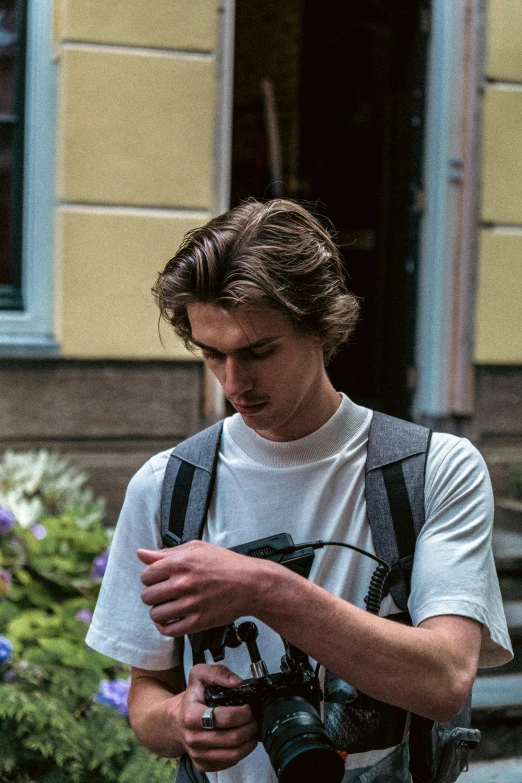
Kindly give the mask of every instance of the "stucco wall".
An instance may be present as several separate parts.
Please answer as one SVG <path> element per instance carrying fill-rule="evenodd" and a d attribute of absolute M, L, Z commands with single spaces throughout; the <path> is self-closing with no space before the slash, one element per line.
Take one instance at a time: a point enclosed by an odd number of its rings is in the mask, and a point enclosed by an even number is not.
<path fill-rule="evenodd" d="M 217 0 L 158 0 L 150 5 L 136 0 L 60 0 L 55 7 L 55 50 L 58 72 L 58 111 L 56 256 L 57 332 L 63 358 L 162 359 L 191 357 L 179 342 L 166 333 L 164 348 L 157 336 L 157 313 L 149 292 L 157 272 L 174 253 L 186 231 L 210 218 L 214 203 L 214 140 L 216 116 L 216 84 Z"/>
<path fill-rule="evenodd" d="M 522 46 L 522 3 L 518 0 L 489 0 L 487 12 L 487 39 L 483 125 L 483 149 L 481 227 L 477 304 L 475 357 L 478 364 L 522 364 Z"/>

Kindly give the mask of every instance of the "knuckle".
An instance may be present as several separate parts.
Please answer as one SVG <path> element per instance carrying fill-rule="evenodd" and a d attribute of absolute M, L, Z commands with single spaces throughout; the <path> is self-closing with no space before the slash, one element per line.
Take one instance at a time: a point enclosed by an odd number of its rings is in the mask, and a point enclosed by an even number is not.
<path fill-rule="evenodd" d="M 185 729 L 184 736 L 184 744 L 189 748 L 194 748 L 197 744 L 197 733 L 191 729 Z"/>
<path fill-rule="evenodd" d="M 228 678 L 231 673 L 230 669 L 225 665 L 223 664 L 218 664 L 213 667 L 215 671 L 219 676 L 223 676 Z"/>
<path fill-rule="evenodd" d="M 188 682 L 191 683 L 199 680 L 203 675 L 207 664 L 197 664 L 192 667 L 189 673 Z"/>
<path fill-rule="evenodd" d="M 239 729 L 235 729 L 230 732 L 231 744 L 232 747 L 237 748 L 243 744 L 244 739 L 243 732 Z"/>
<path fill-rule="evenodd" d="M 244 749 L 237 749 L 232 752 L 233 764 L 237 764 L 240 761 L 245 757 L 245 754 Z"/>
<path fill-rule="evenodd" d="M 202 627 L 204 619 L 204 615 L 202 611 L 192 610 L 191 606 L 187 606 L 187 614 L 190 614 L 190 619 L 193 624 L 194 628 L 198 628 Z"/>
<path fill-rule="evenodd" d="M 191 589 L 193 580 L 189 574 L 179 574 L 175 576 L 172 574 L 168 581 L 171 589 L 175 590 L 176 594 L 179 595 L 190 593 Z"/>

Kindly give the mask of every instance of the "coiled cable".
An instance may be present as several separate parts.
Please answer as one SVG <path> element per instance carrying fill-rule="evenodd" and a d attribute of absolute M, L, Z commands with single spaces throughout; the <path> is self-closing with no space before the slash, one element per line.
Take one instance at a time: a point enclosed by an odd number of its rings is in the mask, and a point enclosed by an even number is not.
<path fill-rule="evenodd" d="M 388 565 L 379 564 L 376 568 L 372 575 L 368 589 L 368 593 L 364 600 L 367 611 L 378 616 L 383 597 L 386 580 L 390 570 Z"/>

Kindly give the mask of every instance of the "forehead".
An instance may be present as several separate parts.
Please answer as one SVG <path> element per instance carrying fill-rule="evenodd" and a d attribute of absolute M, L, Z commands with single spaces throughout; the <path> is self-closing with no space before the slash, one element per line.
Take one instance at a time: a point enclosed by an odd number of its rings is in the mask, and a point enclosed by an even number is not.
<path fill-rule="evenodd" d="M 298 337 L 297 333 L 291 321 L 284 314 L 269 308 L 235 308 L 231 310 L 225 310 L 214 304 L 206 303 L 195 303 L 187 306 L 187 313 L 191 326 L 192 336 L 195 341 L 209 347 L 215 348 L 225 353 L 257 342 L 261 340 L 285 337 Z"/>

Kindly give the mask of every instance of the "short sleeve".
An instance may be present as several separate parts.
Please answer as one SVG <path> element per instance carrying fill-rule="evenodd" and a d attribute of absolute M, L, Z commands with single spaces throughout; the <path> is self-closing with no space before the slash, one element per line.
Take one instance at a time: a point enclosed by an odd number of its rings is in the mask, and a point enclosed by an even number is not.
<path fill-rule="evenodd" d="M 138 548 L 161 549 L 160 526 L 160 506 L 161 484 L 169 452 L 164 452 L 146 463 L 130 481 L 112 543 L 107 566 L 93 618 L 86 639 L 88 645 L 99 652 L 124 663 L 150 670 L 165 670 L 176 666 L 180 661 L 172 638 L 160 635 L 149 616 L 149 607 L 142 603 L 140 595 L 143 588 L 140 578 L 144 566 L 135 554 Z"/>
<path fill-rule="evenodd" d="M 483 627 L 479 667 L 499 666 L 513 658 L 491 546 L 494 505 L 489 475 L 483 458 L 468 440 L 436 432 L 433 436 L 427 463 L 425 490 L 426 521 L 417 541 L 412 578 L 412 588 L 408 606 L 414 626 L 431 617 L 451 614 L 469 617 L 481 623 Z"/>

